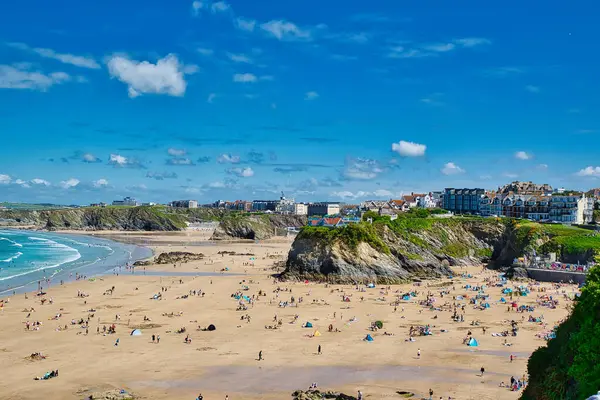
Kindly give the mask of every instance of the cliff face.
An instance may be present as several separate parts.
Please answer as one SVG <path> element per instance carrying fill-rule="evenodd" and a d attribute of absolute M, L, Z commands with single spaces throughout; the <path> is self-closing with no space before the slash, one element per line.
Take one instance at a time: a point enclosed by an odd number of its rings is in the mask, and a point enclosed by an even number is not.
<path fill-rule="evenodd" d="M 11 226 L 34 226 L 41 229 L 56 230 L 124 230 L 133 231 L 137 230 L 148 231 L 173 231 L 185 228 L 186 217 L 170 212 L 164 207 L 121 207 L 93 208 L 66 209 L 39 211 L 5 210 L 0 212 L 0 220 Z"/>
<path fill-rule="evenodd" d="M 236 214 L 230 214 L 223 217 L 220 222 L 212 237 L 213 240 L 227 240 L 242 239 L 261 240 L 270 238 L 276 235 L 283 235 L 288 227 L 299 228 L 307 224 L 307 217 L 294 215 L 278 215 Z"/>
<path fill-rule="evenodd" d="M 394 221 L 380 219 L 372 224 L 362 223 L 342 228 L 305 228 L 297 237 L 289 253 L 284 277 L 345 282 L 357 282 L 374 281 L 389 283 L 415 278 L 432 278 L 451 274 L 450 266 L 488 263 L 489 267 L 502 268 L 510 267 L 514 259 L 521 256 L 556 252 L 561 262 L 586 262 L 600 259 L 600 236 L 589 230 L 559 225 L 542 225 L 525 221 L 500 220 L 477 218 L 459 218 L 445 219 L 402 217 Z"/>
<path fill-rule="evenodd" d="M 297 279 L 325 280 L 332 282 L 365 282 L 394 283 L 416 278 L 432 278 L 446 276 L 453 273 L 449 266 L 478 264 L 492 256 L 494 246 L 500 248 L 504 226 L 498 223 L 481 222 L 433 221 L 417 221 L 423 223 L 423 227 L 415 226 L 411 227 L 394 224 L 358 224 L 335 230 L 324 228 L 305 228 L 298 236 L 291 247 L 283 277 Z"/>

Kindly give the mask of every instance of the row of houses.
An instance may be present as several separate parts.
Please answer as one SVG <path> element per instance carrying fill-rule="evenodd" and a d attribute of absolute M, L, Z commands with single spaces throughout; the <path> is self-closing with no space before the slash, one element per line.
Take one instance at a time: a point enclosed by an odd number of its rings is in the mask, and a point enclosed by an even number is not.
<path fill-rule="evenodd" d="M 302 215 L 317 216 L 334 215 L 340 214 L 340 204 L 333 202 L 299 203 L 285 197 L 282 192 L 282 196 L 277 200 L 259 200 L 247 201 L 243 200 L 229 201 L 225 201 L 219 200 L 214 203 L 207 205 L 209 207 L 250 212 L 260 212 L 286 214 Z"/>
<path fill-rule="evenodd" d="M 538 185 L 531 182 L 522 182 L 516 181 L 498 188 L 496 192 L 488 192 L 481 188 L 446 188 L 443 197 L 443 208 L 454 213 L 529 219 L 535 221 L 542 221 L 572 224 L 583 224 L 592 222 L 595 198 L 580 192 L 569 192 L 562 188 L 555 190 L 548 184 Z"/>
<path fill-rule="evenodd" d="M 415 208 L 427 208 L 425 209 L 440 208 L 442 205 L 442 192 L 430 192 L 425 194 L 413 193 L 409 195 L 402 195 L 399 199 L 381 200 L 372 200 L 366 201 L 360 204 L 360 209 L 363 211 L 372 211 L 377 212 L 381 215 L 394 215 L 400 212 L 405 212 Z"/>

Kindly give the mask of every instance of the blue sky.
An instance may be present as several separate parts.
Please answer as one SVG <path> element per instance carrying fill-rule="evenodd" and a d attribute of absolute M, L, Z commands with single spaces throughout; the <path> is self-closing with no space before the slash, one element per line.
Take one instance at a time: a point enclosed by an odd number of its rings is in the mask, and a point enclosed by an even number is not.
<path fill-rule="evenodd" d="M 276 198 L 281 190 L 299 200 L 336 200 L 352 202 L 368 198 L 390 198 L 405 192 L 439 190 L 449 186 L 493 188 L 516 179 L 581 189 L 600 186 L 599 55 L 596 50 L 600 29 L 595 18 L 600 8 L 595 2 L 532 1 L 528 2 L 436 1 L 238 1 L 62 1 L 35 1 L 5 3 L 0 14 L 0 201 L 83 203 L 133 196 L 144 201 L 166 201 L 188 197 L 200 200 Z"/>

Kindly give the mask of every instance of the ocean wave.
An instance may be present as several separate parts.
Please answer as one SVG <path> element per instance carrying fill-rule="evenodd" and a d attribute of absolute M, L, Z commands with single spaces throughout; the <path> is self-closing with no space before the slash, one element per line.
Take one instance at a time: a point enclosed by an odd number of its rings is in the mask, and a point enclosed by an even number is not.
<path fill-rule="evenodd" d="M 11 243 L 11 246 L 18 247 L 23 247 L 23 245 L 10 239 L 4 237 L 0 237 L 0 241 L 2 240 L 7 241 Z"/>
<path fill-rule="evenodd" d="M 0 260 L 0 262 L 4 262 L 8 263 L 20 257 L 20 256 L 24 254 L 22 252 L 18 252 L 13 256 L 9 257 L 8 259 Z"/>
<path fill-rule="evenodd" d="M 44 270 L 49 269 L 53 269 L 61 266 L 67 263 L 73 262 L 82 257 L 78 252 L 77 254 L 67 258 L 56 264 L 52 265 L 47 265 L 41 266 L 35 269 L 22 272 L 23 273 L 16 274 L 9 276 L 0 278 L 0 281 L 11 279 L 17 277 L 26 275 Z"/>

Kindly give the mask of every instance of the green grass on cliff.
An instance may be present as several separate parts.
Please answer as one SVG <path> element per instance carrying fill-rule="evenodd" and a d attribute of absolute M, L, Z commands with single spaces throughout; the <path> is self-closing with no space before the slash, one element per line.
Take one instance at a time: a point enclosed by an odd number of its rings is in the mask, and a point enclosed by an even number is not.
<path fill-rule="evenodd" d="M 583 400 L 596 393 L 600 388 L 600 266 L 596 266 L 589 273 L 580 298 L 576 301 L 572 314 L 556 329 L 556 338 L 549 341 L 546 347 L 542 347 L 534 352 L 528 361 L 529 383 L 520 400 Z"/>
<path fill-rule="evenodd" d="M 521 220 L 513 222 L 516 230 L 516 235 L 517 243 L 521 248 L 534 247 L 537 239 L 547 238 L 551 239 L 537 249 L 543 252 L 556 252 L 563 255 L 576 254 L 583 254 L 591 250 L 596 254 L 600 254 L 600 234 L 593 231 L 577 227 L 558 224 L 541 224 L 529 221 Z"/>
<path fill-rule="evenodd" d="M 298 239 L 306 238 L 315 239 L 324 244 L 332 244 L 336 242 L 340 242 L 346 244 L 352 250 L 357 250 L 359 244 L 363 242 L 368 244 L 375 249 L 386 254 L 391 254 L 390 249 L 381 239 L 374 226 L 364 223 L 353 224 L 340 228 L 316 227 L 304 227 L 298 235 Z"/>

